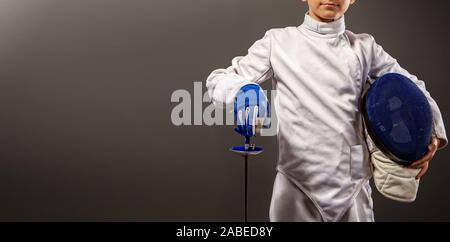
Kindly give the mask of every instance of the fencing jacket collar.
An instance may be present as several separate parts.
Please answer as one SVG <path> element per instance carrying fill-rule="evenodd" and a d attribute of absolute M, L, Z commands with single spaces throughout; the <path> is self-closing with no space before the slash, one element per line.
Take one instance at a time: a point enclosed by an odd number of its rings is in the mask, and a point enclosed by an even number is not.
<path fill-rule="evenodd" d="M 303 27 L 309 30 L 317 33 L 323 35 L 330 36 L 334 36 L 339 35 L 344 33 L 346 29 L 345 22 L 345 17 L 343 16 L 337 20 L 332 22 L 327 23 L 325 22 L 320 22 L 314 19 L 307 13 L 304 19 L 304 23 L 299 27 Z"/>

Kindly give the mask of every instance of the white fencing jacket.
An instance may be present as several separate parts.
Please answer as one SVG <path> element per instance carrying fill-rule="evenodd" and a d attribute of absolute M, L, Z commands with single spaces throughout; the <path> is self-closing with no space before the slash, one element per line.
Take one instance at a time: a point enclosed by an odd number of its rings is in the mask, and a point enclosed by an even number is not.
<path fill-rule="evenodd" d="M 278 133 L 279 155 L 277 170 L 285 175 L 311 199 L 325 221 L 338 221 L 351 205 L 362 186 L 371 176 L 368 150 L 363 137 L 362 123 L 359 110 L 359 101 L 363 86 L 369 76 L 375 78 L 390 72 L 400 73 L 412 79 L 426 95 L 431 105 L 434 116 L 434 129 L 437 137 L 441 139 L 441 148 L 447 145 L 447 137 L 439 108 L 426 89 L 424 83 L 404 69 L 368 34 L 356 34 L 346 30 L 344 17 L 330 23 L 319 22 L 306 15 L 302 26 L 268 30 L 264 37 L 253 44 L 246 56 L 234 58 L 230 67 L 213 71 L 207 80 L 206 86 L 215 105 L 231 104 L 238 90 L 244 85 L 251 83 L 261 83 L 270 79 L 278 93 L 275 102 L 279 128 Z"/>

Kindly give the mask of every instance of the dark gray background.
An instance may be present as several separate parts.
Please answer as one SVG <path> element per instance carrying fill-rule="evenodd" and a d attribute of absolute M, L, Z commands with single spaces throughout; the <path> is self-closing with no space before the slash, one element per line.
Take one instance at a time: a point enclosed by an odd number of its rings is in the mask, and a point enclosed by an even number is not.
<path fill-rule="evenodd" d="M 186 89 L 193 93 L 193 81 L 204 81 L 211 71 L 220 67 L 227 67 L 234 56 L 245 54 L 248 48 L 270 28 L 301 25 L 307 6 L 298 0 L 79 0 L 0 0 L 0 221 L 26 220 L 187 221 L 239 221 L 242 217 L 243 162 L 228 151 L 229 147 L 243 142 L 229 127 L 184 126 L 175 128 L 169 118 L 175 104 L 170 102 L 171 93 L 177 89 Z M 356 32 L 369 32 L 407 69 L 426 81 L 427 87 L 440 106 L 445 122 L 449 118 L 448 71 L 450 20 L 448 1 L 392 0 L 360 1 L 351 7 L 346 17 L 348 28 Z M 438 153 L 421 185 L 417 201 L 412 204 L 401 204 L 383 198 L 374 190 L 375 213 L 377 221 L 450 221 L 450 203 L 449 148 Z M 250 163 L 250 217 L 252 221 L 267 221 L 277 154 L 276 137 L 259 137 L 256 142 L 266 148 L 266 152 Z"/>

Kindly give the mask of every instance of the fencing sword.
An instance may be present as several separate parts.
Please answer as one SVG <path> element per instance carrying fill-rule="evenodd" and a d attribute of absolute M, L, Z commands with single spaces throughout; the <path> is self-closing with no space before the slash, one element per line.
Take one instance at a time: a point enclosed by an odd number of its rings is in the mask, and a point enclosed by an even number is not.
<path fill-rule="evenodd" d="M 235 146 L 230 149 L 232 152 L 240 156 L 244 157 L 244 221 L 247 222 L 248 220 L 248 160 L 249 156 L 255 156 L 260 154 L 264 151 L 262 147 L 256 147 L 255 144 L 251 144 L 250 141 L 250 137 L 245 137 L 245 141 L 244 146 Z"/>

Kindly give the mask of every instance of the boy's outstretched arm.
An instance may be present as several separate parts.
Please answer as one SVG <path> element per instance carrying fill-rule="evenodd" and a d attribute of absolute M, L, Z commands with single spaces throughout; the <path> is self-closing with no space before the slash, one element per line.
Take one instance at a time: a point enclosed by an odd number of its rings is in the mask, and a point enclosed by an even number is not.
<path fill-rule="evenodd" d="M 234 99 L 240 88 L 248 84 L 259 84 L 272 77 L 273 73 L 270 61 L 271 47 L 271 36 L 270 31 L 267 31 L 264 37 L 253 44 L 248 51 L 248 55 L 236 57 L 232 60 L 232 65 L 226 69 L 218 69 L 212 72 L 208 78 L 207 77 L 206 85 L 210 97 L 215 105 L 222 107 L 233 104 Z"/>

